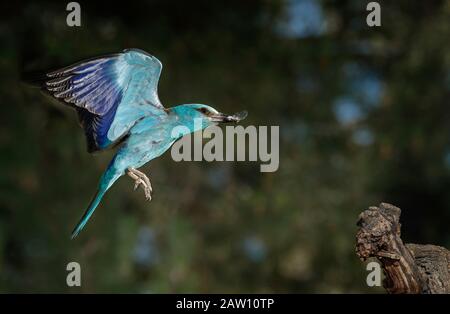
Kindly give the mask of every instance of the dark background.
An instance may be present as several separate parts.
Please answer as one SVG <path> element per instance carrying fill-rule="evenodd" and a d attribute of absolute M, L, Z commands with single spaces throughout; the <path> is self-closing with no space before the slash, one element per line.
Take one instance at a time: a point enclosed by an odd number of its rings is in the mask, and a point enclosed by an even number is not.
<path fill-rule="evenodd" d="M 3 1 L 0 14 L 0 292 L 311 292 L 334 293 L 383 291 L 367 287 L 365 266 L 354 254 L 356 223 L 360 211 L 385 200 L 402 208 L 403 238 L 406 242 L 435 244 L 450 247 L 450 137 L 450 87 L 450 7 L 448 1 L 381 1 L 382 27 L 366 26 L 366 1 L 141 1 L 103 2 L 81 1 L 82 27 L 66 26 L 66 2 L 32 1 Z M 153 181 L 154 199 L 147 204 L 141 191 L 133 192 L 131 179 L 124 177 L 109 191 L 84 232 L 71 242 L 69 234 L 95 190 L 98 179 L 114 152 L 91 155 L 86 153 L 84 136 L 71 109 L 55 104 L 35 90 L 19 82 L 23 71 L 54 69 L 84 58 L 135 47 L 154 54 L 164 65 L 158 92 L 165 107 L 192 102 L 209 104 L 228 113 L 248 109 L 249 115 L 242 125 L 280 125 L 280 167 L 276 173 L 259 173 L 259 162 L 173 162 L 169 153 L 143 167 Z M 72 260 L 82 264 L 82 288 L 66 287 L 66 264 Z"/>

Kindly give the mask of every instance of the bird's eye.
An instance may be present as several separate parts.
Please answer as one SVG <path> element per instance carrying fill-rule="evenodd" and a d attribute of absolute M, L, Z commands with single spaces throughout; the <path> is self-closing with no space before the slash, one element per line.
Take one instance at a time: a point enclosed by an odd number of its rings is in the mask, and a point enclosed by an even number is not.
<path fill-rule="evenodd" d="M 199 111 L 204 114 L 206 115 L 209 114 L 209 110 L 203 107 L 204 108 L 200 108 Z"/>

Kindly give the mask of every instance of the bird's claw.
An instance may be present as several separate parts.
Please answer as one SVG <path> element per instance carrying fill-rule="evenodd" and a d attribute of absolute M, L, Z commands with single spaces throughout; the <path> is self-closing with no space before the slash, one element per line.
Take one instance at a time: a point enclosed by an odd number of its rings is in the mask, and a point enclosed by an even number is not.
<path fill-rule="evenodd" d="M 140 186 L 143 188 L 145 195 L 146 200 L 149 201 L 151 200 L 152 187 L 150 181 L 147 176 L 143 173 L 135 169 L 130 168 L 127 173 L 131 178 L 135 180 L 134 190 L 136 190 Z"/>
<path fill-rule="evenodd" d="M 145 194 L 146 200 L 150 201 L 151 199 L 151 194 L 152 190 L 151 186 L 147 185 L 147 183 L 143 180 L 139 178 L 135 180 L 134 190 L 136 191 L 140 185 L 143 189 Z"/>

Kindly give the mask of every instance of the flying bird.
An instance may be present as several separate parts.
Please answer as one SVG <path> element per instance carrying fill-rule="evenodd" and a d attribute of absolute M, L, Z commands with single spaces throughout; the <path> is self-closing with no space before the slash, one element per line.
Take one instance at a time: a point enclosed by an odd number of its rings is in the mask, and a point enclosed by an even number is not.
<path fill-rule="evenodd" d="M 126 174 L 135 181 L 134 190 L 142 186 L 147 200 L 151 200 L 152 186 L 148 177 L 137 169 L 167 151 L 173 143 L 184 135 L 223 122 L 237 122 L 245 118 L 248 113 L 244 111 L 233 115 L 224 114 L 207 105 L 201 104 L 185 104 L 166 109 L 161 103 L 158 96 L 157 87 L 162 68 L 161 62 L 153 56 L 139 49 L 127 49 L 122 52 L 85 60 L 64 68 L 45 74 L 39 81 L 40 88 L 61 102 L 75 109 L 87 140 L 87 149 L 89 153 L 117 147 L 117 151 L 100 179 L 97 191 L 72 233 L 71 238 L 75 238 L 83 229 L 107 191 L 117 179 Z M 172 130 L 179 125 L 185 126 L 185 131 L 174 136 Z"/>

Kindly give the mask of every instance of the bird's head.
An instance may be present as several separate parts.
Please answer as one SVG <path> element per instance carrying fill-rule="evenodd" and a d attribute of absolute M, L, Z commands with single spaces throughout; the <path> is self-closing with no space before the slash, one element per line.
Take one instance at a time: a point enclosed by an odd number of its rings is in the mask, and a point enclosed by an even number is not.
<path fill-rule="evenodd" d="M 247 116 L 247 112 L 243 111 L 232 115 L 221 113 L 215 109 L 210 106 L 202 104 L 185 104 L 171 108 L 172 112 L 177 115 L 179 119 L 182 123 L 190 128 L 192 132 L 197 131 L 201 129 L 205 129 L 206 127 L 220 123 L 238 122 L 242 120 Z"/>

